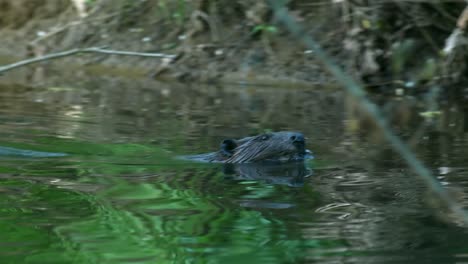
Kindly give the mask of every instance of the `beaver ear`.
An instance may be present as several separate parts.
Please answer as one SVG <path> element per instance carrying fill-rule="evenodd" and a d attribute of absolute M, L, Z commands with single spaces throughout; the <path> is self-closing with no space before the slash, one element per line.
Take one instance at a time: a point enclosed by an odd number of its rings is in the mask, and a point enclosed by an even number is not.
<path fill-rule="evenodd" d="M 230 157 L 231 156 L 234 154 L 234 150 L 237 146 L 237 142 L 235 140 L 231 139 L 226 139 L 222 141 L 221 146 L 221 152 L 225 155 Z"/>

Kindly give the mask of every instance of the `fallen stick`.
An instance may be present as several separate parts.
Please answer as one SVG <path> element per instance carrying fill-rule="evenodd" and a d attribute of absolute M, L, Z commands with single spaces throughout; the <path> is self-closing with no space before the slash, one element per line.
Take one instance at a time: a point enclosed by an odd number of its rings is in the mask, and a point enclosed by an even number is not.
<path fill-rule="evenodd" d="M 42 56 L 16 62 L 16 63 L 4 65 L 5 66 L 0 66 L 0 74 L 10 70 L 27 65 L 40 62 L 49 60 L 56 59 L 81 53 L 97 53 L 113 55 L 133 56 L 148 57 L 161 58 L 165 58 L 172 59 L 176 57 L 176 55 L 165 54 L 161 53 L 145 53 L 126 51 L 122 51 L 105 49 L 100 47 L 93 47 L 80 49 L 79 48 L 61 52 L 49 54 Z"/>

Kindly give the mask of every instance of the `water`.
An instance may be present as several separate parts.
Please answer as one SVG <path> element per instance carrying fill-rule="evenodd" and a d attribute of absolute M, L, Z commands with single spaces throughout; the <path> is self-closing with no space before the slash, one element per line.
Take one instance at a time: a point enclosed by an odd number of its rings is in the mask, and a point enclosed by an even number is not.
<path fill-rule="evenodd" d="M 71 76 L 54 72 L 43 75 L 4 80 L 0 87 L 0 233 L 0 258 L 2 263 L 459 263 L 468 261 L 467 232 L 457 217 L 452 215 L 392 151 L 355 103 L 339 90 L 315 88 L 183 85 L 126 78 L 94 76 L 79 71 Z M 441 113 L 426 121 L 420 114 L 426 107 L 410 98 L 387 99 L 385 109 L 397 130 L 452 194 L 462 205 L 466 204 L 468 191 L 466 153 L 467 145 L 465 113 L 462 103 L 440 104 Z M 221 140 L 255 134 L 266 131 L 293 130 L 305 133 L 316 160 L 289 168 L 226 168 L 219 164 L 200 164 L 174 159 L 177 155 L 208 152 L 217 148 Z"/>

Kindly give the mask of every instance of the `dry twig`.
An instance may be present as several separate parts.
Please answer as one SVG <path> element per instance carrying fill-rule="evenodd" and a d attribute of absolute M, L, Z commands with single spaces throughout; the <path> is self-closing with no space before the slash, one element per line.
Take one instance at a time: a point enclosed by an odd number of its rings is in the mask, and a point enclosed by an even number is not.
<path fill-rule="evenodd" d="M 101 47 L 93 47 L 80 49 L 79 48 L 61 52 L 49 54 L 42 56 L 30 59 L 24 60 L 11 64 L 0 66 L 0 73 L 1 73 L 20 67 L 27 65 L 44 61 L 56 59 L 77 54 L 82 53 L 97 53 L 113 55 L 134 56 L 146 57 L 159 58 L 167 58 L 171 59 L 175 57 L 175 55 L 166 54 L 160 53 L 145 53 L 126 51 L 122 51 L 105 49 Z"/>
<path fill-rule="evenodd" d="M 457 26 L 446 40 L 445 46 L 443 50 L 444 54 L 447 55 L 452 54 L 454 49 L 462 45 L 468 44 L 467 43 L 466 37 L 464 37 L 466 29 L 468 22 L 468 5 L 464 10 L 460 16 L 457 21 Z"/>
<path fill-rule="evenodd" d="M 273 0 L 267 0 L 279 21 L 281 21 L 292 34 L 306 45 L 310 49 L 315 51 L 315 55 L 343 87 L 351 95 L 357 100 L 362 108 L 374 121 L 392 147 L 403 159 L 407 164 L 447 206 L 458 217 L 468 226 L 468 212 L 450 196 L 440 182 L 435 178 L 430 169 L 425 166 L 410 149 L 394 132 L 387 120 L 379 109 L 377 105 L 372 102 L 368 99 L 362 86 L 349 75 L 345 73 L 311 36 L 307 34 L 303 27 L 296 22 L 281 3 Z"/>

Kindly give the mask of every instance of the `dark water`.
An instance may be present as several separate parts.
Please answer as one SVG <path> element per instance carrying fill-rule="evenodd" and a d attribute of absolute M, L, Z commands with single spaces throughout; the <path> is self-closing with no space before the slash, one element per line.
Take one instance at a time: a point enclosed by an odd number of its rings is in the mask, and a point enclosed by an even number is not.
<path fill-rule="evenodd" d="M 390 149 L 352 100 L 339 91 L 313 88 L 180 85 L 140 80 L 98 77 L 77 73 L 67 78 L 55 72 L 46 76 L 7 80 L 0 87 L 0 192 L 0 263 L 462 263 L 468 261 L 468 235 L 460 220 L 454 217 Z M 426 108 L 425 104 L 410 98 L 387 99 L 385 111 L 393 121 L 395 128 L 460 203 L 466 204 L 468 191 L 466 114 L 461 103 L 440 104 L 440 112 L 427 119 L 420 115 Z M 302 165 L 286 168 L 224 168 L 220 165 L 191 163 L 173 158 L 178 155 L 211 151 L 225 138 L 236 138 L 268 131 L 288 130 L 301 131 L 308 137 L 308 146 L 317 158 Z"/>

